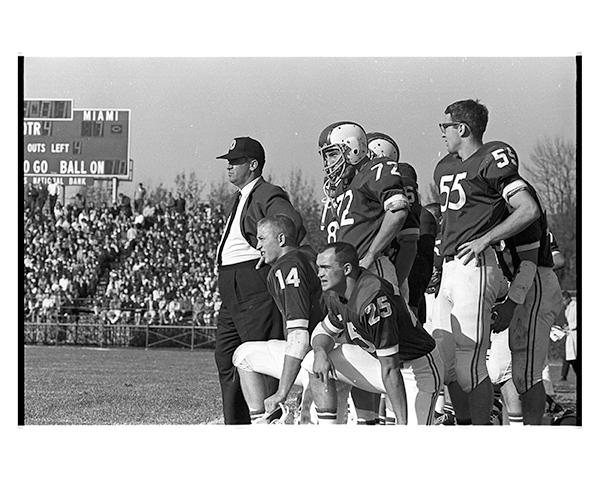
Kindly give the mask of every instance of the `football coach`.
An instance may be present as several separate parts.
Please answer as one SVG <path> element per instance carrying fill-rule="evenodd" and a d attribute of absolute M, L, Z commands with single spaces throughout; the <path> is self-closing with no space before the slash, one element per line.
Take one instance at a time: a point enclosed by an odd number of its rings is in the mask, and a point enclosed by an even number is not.
<path fill-rule="evenodd" d="M 264 217 L 279 214 L 287 215 L 297 227 L 299 244 L 306 234 L 300 214 L 293 207 L 286 192 L 280 187 L 265 181 L 262 176 L 265 159 L 264 149 L 258 141 L 249 137 L 239 137 L 234 139 L 227 153 L 216 158 L 227 160 L 228 179 L 238 190 L 232 199 L 230 213 L 217 252 L 218 286 L 222 302 L 218 317 L 215 355 L 222 395 L 224 419 L 225 424 L 250 424 L 249 411 L 241 390 L 239 379 L 232 361 L 233 353 L 240 344 L 247 341 L 263 341 L 273 339 L 283 339 L 283 323 L 277 307 L 267 288 L 267 277 L 270 267 L 261 260 L 261 255 L 257 248 L 257 222 Z M 277 387 L 275 382 L 271 387 L 273 391 L 268 394 L 274 393 Z"/>

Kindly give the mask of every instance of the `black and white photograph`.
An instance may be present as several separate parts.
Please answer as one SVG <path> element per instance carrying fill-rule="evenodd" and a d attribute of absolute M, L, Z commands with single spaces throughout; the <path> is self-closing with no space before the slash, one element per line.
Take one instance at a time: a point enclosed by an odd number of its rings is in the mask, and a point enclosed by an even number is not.
<path fill-rule="evenodd" d="M 213 458 L 213 472 L 225 472 L 225 463 L 240 455 L 235 473 L 250 459 L 272 455 L 286 477 L 310 475 L 310 461 L 297 471 L 291 467 L 303 454 L 289 454 L 285 444 L 307 447 L 335 475 L 341 450 L 361 463 L 356 475 L 383 460 L 365 447 L 381 440 L 385 459 L 394 454 L 393 442 L 419 449 L 419 462 L 446 462 L 435 443 L 473 442 L 479 469 L 494 465 L 482 441 L 505 443 L 505 456 L 529 440 L 557 451 L 593 423 L 594 409 L 582 410 L 582 391 L 592 383 L 590 369 L 584 370 L 582 284 L 582 86 L 588 58 L 582 44 L 560 48 L 459 49 L 460 42 L 475 42 L 482 31 L 509 36 L 512 27 L 483 12 L 488 25 L 468 32 L 474 20 L 442 22 L 430 49 L 333 47 L 286 50 L 242 48 L 245 37 L 254 33 L 246 5 L 239 10 L 210 12 L 229 36 L 228 15 L 234 16 L 235 46 L 194 49 L 117 50 L 19 49 L 12 53 L 13 73 L 18 82 L 16 209 L 18 228 L 18 384 L 17 433 L 47 444 L 55 431 L 63 443 L 75 442 L 79 431 L 106 460 L 114 453 L 121 463 L 130 444 L 136 454 L 168 442 L 166 453 L 190 458 L 189 472 Z M 364 19 L 317 15 L 309 30 L 328 39 L 378 35 L 377 19 L 390 25 L 381 34 L 393 39 L 395 10 L 365 8 Z M 77 464 L 96 458 L 79 445 Z"/>

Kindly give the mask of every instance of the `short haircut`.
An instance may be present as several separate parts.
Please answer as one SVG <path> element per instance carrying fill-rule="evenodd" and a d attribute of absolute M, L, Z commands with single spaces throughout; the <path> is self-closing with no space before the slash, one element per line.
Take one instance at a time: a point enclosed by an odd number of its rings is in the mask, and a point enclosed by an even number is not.
<path fill-rule="evenodd" d="M 282 233 L 285 235 L 287 242 L 285 242 L 291 246 L 297 246 L 297 229 L 290 217 L 284 214 L 274 214 L 260 219 L 257 223 L 257 228 L 263 226 L 267 225 L 271 226 L 275 235 Z"/>
<path fill-rule="evenodd" d="M 482 104 L 477 100 L 468 99 L 455 102 L 446 107 L 444 113 L 450 115 L 453 121 L 464 123 L 468 125 L 472 133 L 477 139 L 481 140 L 486 129 L 488 121 L 488 110 L 486 106 Z"/>
<path fill-rule="evenodd" d="M 400 171 L 401 175 L 410 178 L 416 183 L 417 183 L 417 175 L 416 171 L 413 166 L 408 163 L 404 162 L 400 162 L 399 164 L 398 162 L 398 170 Z"/>
<path fill-rule="evenodd" d="M 326 251 L 330 249 L 334 250 L 335 257 L 337 262 L 341 265 L 343 265 L 347 263 L 351 265 L 353 268 L 358 269 L 359 265 L 359 260 L 357 251 L 354 246 L 348 243 L 344 242 L 334 242 L 323 247 L 320 253 L 324 253 Z"/>

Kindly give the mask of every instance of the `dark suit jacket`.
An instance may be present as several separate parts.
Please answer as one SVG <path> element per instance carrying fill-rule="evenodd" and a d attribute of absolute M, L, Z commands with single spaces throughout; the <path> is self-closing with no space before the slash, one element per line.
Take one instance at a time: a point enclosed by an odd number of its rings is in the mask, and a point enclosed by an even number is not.
<path fill-rule="evenodd" d="M 298 235 L 298 244 L 303 239 L 306 233 L 300 214 L 294 208 L 291 204 L 287 193 L 280 187 L 267 182 L 261 177 L 259 177 L 244 206 L 241 216 L 241 230 L 244 237 L 252 247 L 256 248 L 257 242 L 256 236 L 257 232 L 257 222 L 266 216 L 278 214 L 285 214 L 293 221 L 297 229 Z"/>

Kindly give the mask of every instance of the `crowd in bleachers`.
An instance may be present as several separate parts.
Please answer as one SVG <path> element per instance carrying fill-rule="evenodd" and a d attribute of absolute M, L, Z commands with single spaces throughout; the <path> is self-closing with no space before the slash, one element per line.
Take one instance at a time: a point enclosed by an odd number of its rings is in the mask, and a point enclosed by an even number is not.
<path fill-rule="evenodd" d="M 126 195 L 120 195 L 118 203 L 94 205 L 78 194 L 64 206 L 57 202 L 54 209 L 41 202 L 39 194 L 33 202 L 28 195 L 24 207 L 24 300 L 26 318 L 31 321 L 48 321 L 56 316 L 73 315 L 85 312 L 88 321 L 135 324 L 178 324 L 215 325 L 220 302 L 216 281 L 214 257 L 225 219 L 221 208 L 197 203 L 187 209 L 184 197 L 168 195 L 164 201 L 154 204 L 136 194 L 133 206 Z"/>

